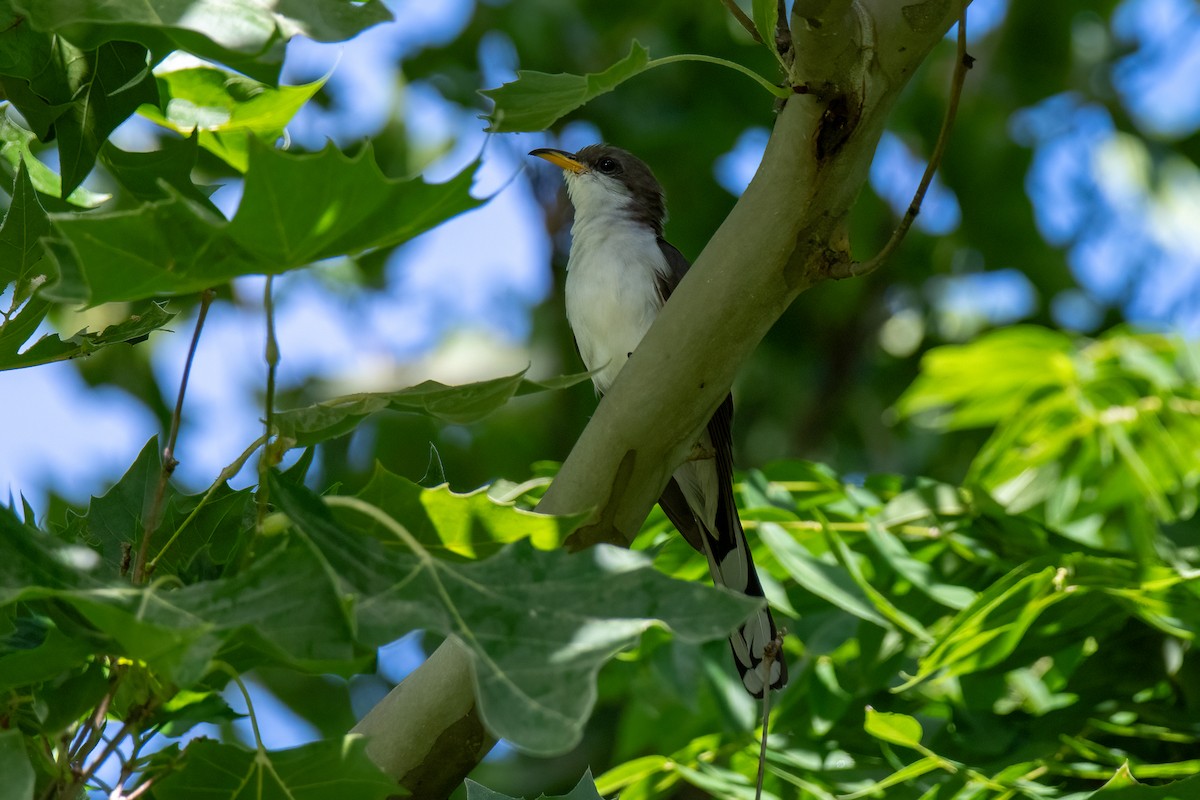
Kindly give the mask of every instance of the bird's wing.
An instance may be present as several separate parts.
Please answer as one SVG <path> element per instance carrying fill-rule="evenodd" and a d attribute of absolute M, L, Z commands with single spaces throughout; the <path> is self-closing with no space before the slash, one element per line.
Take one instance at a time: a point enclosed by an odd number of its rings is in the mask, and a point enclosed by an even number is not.
<path fill-rule="evenodd" d="M 656 274 L 656 286 L 661 303 L 665 303 L 679 282 L 690 268 L 690 264 L 680 251 L 660 236 L 657 240 L 660 249 L 666 261 L 668 271 Z"/>

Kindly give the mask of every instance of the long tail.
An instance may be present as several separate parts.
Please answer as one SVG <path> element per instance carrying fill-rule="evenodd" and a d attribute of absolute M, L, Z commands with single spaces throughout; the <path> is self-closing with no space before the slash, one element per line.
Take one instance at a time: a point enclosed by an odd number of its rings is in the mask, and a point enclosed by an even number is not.
<path fill-rule="evenodd" d="M 706 556 L 714 583 L 753 597 L 764 597 L 763 589 L 737 513 L 732 484 L 732 447 L 731 438 L 732 400 L 728 396 L 710 422 L 700 447 L 712 447 L 712 456 L 688 462 L 679 468 L 664 491 L 659 503 L 668 517 L 688 542 Z M 766 687 L 777 689 L 785 685 L 788 677 L 786 664 L 780 654 L 768 663 L 766 658 L 767 646 L 776 639 L 777 629 L 769 608 L 765 607 L 730 635 L 730 646 L 744 687 L 753 696 L 762 697 Z"/>

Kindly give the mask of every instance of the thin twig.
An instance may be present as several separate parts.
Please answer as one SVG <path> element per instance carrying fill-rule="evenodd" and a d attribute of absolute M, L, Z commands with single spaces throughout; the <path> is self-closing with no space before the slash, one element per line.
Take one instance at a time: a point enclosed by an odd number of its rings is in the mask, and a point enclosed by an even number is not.
<path fill-rule="evenodd" d="M 135 726 L 135 720 L 126 721 L 113 738 L 105 740 L 105 745 L 95 757 L 89 766 L 79 771 L 72 782 L 60 796 L 67 797 L 72 797 L 77 789 L 84 787 L 93 779 L 96 772 L 107 760 L 119 746 L 122 741 L 129 735 Z"/>
<path fill-rule="evenodd" d="M 749 33 L 754 41 L 761 44 L 762 40 L 752 21 L 733 0 L 721 0 L 722 4 L 728 9 L 733 16 Z"/>
<path fill-rule="evenodd" d="M 143 530 L 132 578 L 134 583 L 143 583 L 146 577 L 145 568 L 151 539 L 161 520 L 164 497 L 170 478 L 178 463 L 174 455 L 177 438 L 181 422 L 183 404 L 189 378 L 202 329 L 210 306 L 215 294 L 214 289 L 206 289 L 202 294 L 197 320 L 185 363 L 166 445 L 162 454 L 162 468 L 153 501 L 144 519 Z"/>
<path fill-rule="evenodd" d="M 274 276 L 268 276 L 265 284 L 263 301 L 266 318 L 266 332 L 265 359 L 268 365 L 265 401 L 265 434 L 268 438 L 260 457 L 259 466 L 259 485 L 257 491 L 257 506 L 256 529 L 260 530 L 266 517 L 269 506 L 268 475 L 274 456 L 270 441 L 274 425 L 274 405 L 276 373 L 280 357 L 275 331 L 273 300 L 272 294 Z"/>
<path fill-rule="evenodd" d="M 77 742 L 68 750 L 67 763 L 85 759 L 99 743 L 105 723 L 108 710 L 117 690 L 122 675 L 126 673 L 122 670 L 114 670 L 110 675 L 108 688 L 93 712 L 89 717 L 86 725 L 79 730 L 81 735 L 85 730 L 90 732 L 81 736 L 77 736 Z"/>
<path fill-rule="evenodd" d="M 831 277 L 838 279 L 863 276 L 872 273 L 884 263 L 900 245 L 920 211 L 921 205 L 934 175 L 942 160 L 957 111 L 967 71 L 973 66 L 974 60 L 966 51 L 966 26 L 967 10 L 965 4 L 959 19 L 957 43 L 957 58 L 946 113 L 933 151 L 921 180 L 908 209 L 889 240 L 878 254 L 868 261 L 848 264 L 831 272 Z"/>
<path fill-rule="evenodd" d="M 761 665 L 765 685 L 763 697 L 763 720 L 759 759 L 756 782 L 755 800 L 761 800 L 766 765 L 771 699 L 771 691 L 770 681 L 771 667 L 779 655 L 782 645 L 783 631 L 779 631 L 774 639 L 764 647 L 764 657 Z"/>
<path fill-rule="evenodd" d="M 120 800 L 135 800 L 151 788 L 160 776 L 158 775 L 153 775 L 144 782 L 126 794 L 120 795 Z"/>

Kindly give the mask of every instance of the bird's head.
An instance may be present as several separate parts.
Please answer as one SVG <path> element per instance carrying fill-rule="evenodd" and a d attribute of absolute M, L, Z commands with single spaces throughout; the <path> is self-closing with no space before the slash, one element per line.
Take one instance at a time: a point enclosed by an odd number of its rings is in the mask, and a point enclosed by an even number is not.
<path fill-rule="evenodd" d="M 666 216 L 666 210 L 663 189 L 647 165 L 628 151 L 606 144 L 596 144 L 584 147 L 574 154 L 560 150 L 544 148 L 531 151 L 530 155 L 542 158 L 562 168 L 569 195 L 578 217 L 597 215 L 622 215 L 650 226 L 660 236 Z"/>

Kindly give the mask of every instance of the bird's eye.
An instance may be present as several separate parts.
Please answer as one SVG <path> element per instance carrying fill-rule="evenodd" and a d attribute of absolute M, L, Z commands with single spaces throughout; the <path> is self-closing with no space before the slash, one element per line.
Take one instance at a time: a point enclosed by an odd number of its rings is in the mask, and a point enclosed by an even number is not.
<path fill-rule="evenodd" d="M 618 171 L 620 166 L 617 160 L 611 157 L 603 157 L 597 164 L 597 169 L 604 174 L 612 174 Z"/>

